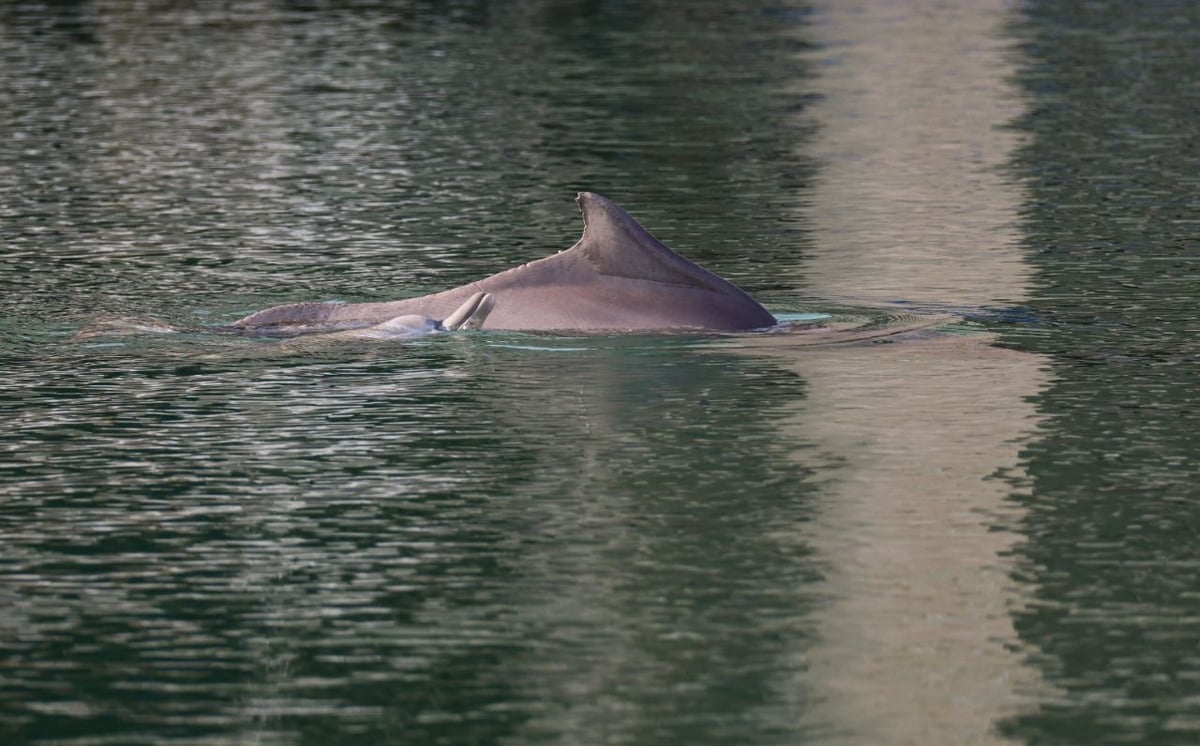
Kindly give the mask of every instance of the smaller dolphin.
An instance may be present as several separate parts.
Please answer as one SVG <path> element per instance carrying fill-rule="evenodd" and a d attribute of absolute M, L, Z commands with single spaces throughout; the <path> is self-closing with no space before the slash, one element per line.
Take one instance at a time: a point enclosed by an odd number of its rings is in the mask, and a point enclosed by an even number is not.
<path fill-rule="evenodd" d="M 479 291 L 470 297 L 442 321 L 418 314 L 398 315 L 368 327 L 325 333 L 319 333 L 286 341 L 293 347 L 301 340 L 312 343 L 333 342 L 344 340 L 390 340 L 420 337 L 439 332 L 480 329 L 495 305 L 494 295 Z M 95 319 L 71 337 L 71 342 L 83 342 L 99 337 L 124 336 L 141 333 L 166 334 L 221 331 L 221 327 L 201 327 L 175 326 L 161 322 L 127 317 Z"/>
<path fill-rule="evenodd" d="M 424 336 L 438 332 L 476 329 L 480 329 L 495 304 L 495 297 L 488 293 L 480 292 L 473 295 L 450 315 L 441 321 L 417 314 L 400 315 L 369 327 L 313 335 L 302 339 L 307 342 L 314 342 L 346 340 L 381 340 L 400 339 Z"/>

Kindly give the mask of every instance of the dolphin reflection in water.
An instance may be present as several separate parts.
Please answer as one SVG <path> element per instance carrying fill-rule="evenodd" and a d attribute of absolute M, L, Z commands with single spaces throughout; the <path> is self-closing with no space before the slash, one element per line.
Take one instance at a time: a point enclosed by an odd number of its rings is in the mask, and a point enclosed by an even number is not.
<path fill-rule="evenodd" d="M 624 332 L 682 330 L 739 331 L 773 327 L 777 320 L 755 300 L 732 283 L 687 260 L 656 239 L 622 208 L 601 195 L 585 192 L 576 197 L 584 218 L 584 234 L 574 246 L 558 253 L 443 292 L 399 301 L 349 304 L 297 303 L 266 309 L 230 323 L 223 330 L 257 336 L 285 336 L 375 329 L 353 335 L 358 339 L 389 335 L 389 324 L 403 332 L 420 328 L 430 319 L 443 319 L 444 328 L 481 328 L 499 330 Z M 455 320 L 462 313 L 466 322 Z"/>

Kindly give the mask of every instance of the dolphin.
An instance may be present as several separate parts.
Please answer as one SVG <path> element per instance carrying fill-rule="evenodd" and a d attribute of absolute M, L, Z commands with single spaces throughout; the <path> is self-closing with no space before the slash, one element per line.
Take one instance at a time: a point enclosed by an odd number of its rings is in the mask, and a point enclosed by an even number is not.
<path fill-rule="evenodd" d="M 418 314 L 400 315 L 371 326 L 308 336 L 304 340 L 377 340 L 400 339 L 424 336 L 438 332 L 481 328 L 488 315 L 494 306 L 494 298 L 491 294 L 480 292 L 473 295 L 449 316 L 440 321 Z"/>
<path fill-rule="evenodd" d="M 224 330 L 248 335 L 285 336 L 370 328 L 404 316 L 415 315 L 434 319 L 449 317 L 478 293 L 487 294 L 489 306 L 478 324 L 488 329 L 538 331 L 644 331 L 699 330 L 737 331 L 773 327 L 777 320 L 753 298 L 732 283 L 687 260 L 656 239 L 620 206 L 598 194 L 583 191 L 576 198 L 584 219 L 583 235 L 572 248 L 443 292 L 398 301 L 348 304 L 296 303 L 265 309 L 228 324 Z"/>
<path fill-rule="evenodd" d="M 480 329 L 494 305 L 494 296 L 483 291 L 471 296 L 448 316 L 441 321 L 419 314 L 404 314 L 389 318 L 370 326 L 313 334 L 288 340 L 285 344 L 298 341 L 329 342 L 351 340 L 392 340 L 425 336 L 438 332 Z M 177 326 L 152 320 L 118 316 L 95 319 L 71 337 L 71 342 L 82 342 L 96 337 L 125 336 L 138 333 L 165 334 L 212 331 L 211 327 Z M 220 331 L 229 331 L 228 327 L 216 327 Z"/>

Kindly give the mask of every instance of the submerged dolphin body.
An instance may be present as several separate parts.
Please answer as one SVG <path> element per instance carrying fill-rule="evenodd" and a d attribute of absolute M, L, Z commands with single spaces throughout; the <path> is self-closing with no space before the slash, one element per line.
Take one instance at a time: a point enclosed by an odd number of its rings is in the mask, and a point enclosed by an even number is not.
<path fill-rule="evenodd" d="M 231 323 L 226 329 L 250 335 L 285 336 L 373 327 L 406 314 L 445 319 L 477 293 L 487 293 L 494 304 L 484 326 L 489 329 L 543 331 L 640 331 L 690 329 L 733 331 L 775 326 L 775 318 L 743 290 L 687 260 L 657 240 L 618 205 L 599 195 L 585 192 L 576 197 L 584 218 L 584 236 L 570 249 L 441 293 L 398 301 L 354 304 L 300 303 L 268 308 Z"/>
<path fill-rule="evenodd" d="M 315 343 L 348 340 L 395 340 L 421 337 L 440 332 L 480 329 L 494 306 L 494 297 L 487 293 L 479 292 L 472 295 L 449 315 L 440 321 L 421 314 L 403 314 L 388 318 L 369 326 L 311 334 L 302 340 Z M 139 333 L 165 334 L 212 331 L 202 327 L 180 327 L 157 321 L 126 317 L 96 318 L 73 336 L 71 341 L 80 342 L 99 337 L 126 336 Z M 217 327 L 223 331 L 229 331 L 231 327 Z M 294 338 L 287 343 L 302 341 Z"/>

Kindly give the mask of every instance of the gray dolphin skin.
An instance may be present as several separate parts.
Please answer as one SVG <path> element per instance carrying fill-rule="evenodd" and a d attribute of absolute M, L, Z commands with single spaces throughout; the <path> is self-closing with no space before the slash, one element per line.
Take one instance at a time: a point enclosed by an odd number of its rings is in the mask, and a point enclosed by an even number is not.
<path fill-rule="evenodd" d="M 683 258 L 654 237 L 620 206 L 597 194 L 583 192 L 576 197 L 584 218 L 583 237 L 570 249 L 444 292 L 399 301 L 355 304 L 297 303 L 262 310 L 227 325 L 228 330 L 251 335 L 288 336 L 372 327 L 409 314 L 448 320 L 477 294 L 486 293 L 487 311 L 473 328 L 536 331 L 647 331 L 694 330 L 743 331 L 774 326 L 777 320 L 755 300 L 732 283 Z"/>

